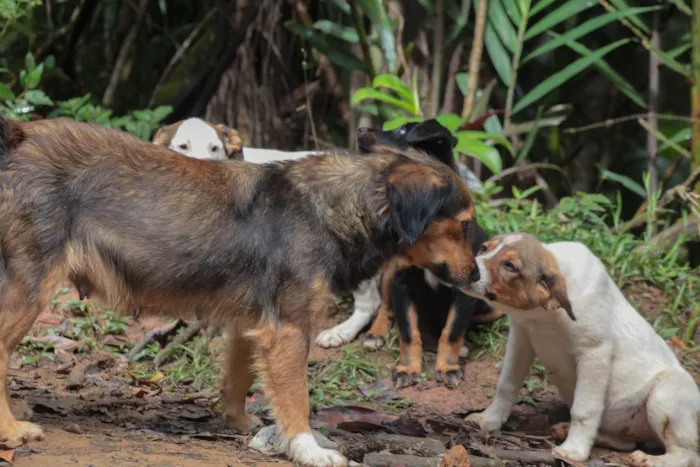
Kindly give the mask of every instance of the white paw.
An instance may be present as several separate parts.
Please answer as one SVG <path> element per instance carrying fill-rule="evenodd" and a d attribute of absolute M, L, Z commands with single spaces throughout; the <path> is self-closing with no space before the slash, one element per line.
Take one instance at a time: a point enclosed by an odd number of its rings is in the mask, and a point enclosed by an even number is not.
<path fill-rule="evenodd" d="M 488 433 L 499 430 L 503 424 L 499 418 L 495 418 L 490 416 L 485 412 L 478 413 L 473 413 L 467 416 L 465 420 L 467 424 L 479 429 L 484 432 Z"/>
<path fill-rule="evenodd" d="M 347 459 L 338 452 L 330 449 L 323 449 L 317 442 L 311 433 L 301 433 L 290 440 L 289 445 L 289 455 L 292 460 L 301 464 L 314 467 L 346 467 L 348 463 Z"/>
<path fill-rule="evenodd" d="M 580 462 L 584 462 L 588 459 L 589 455 L 590 449 L 580 445 L 566 441 L 560 446 L 555 447 L 553 450 L 556 454 L 569 460 Z"/>
<path fill-rule="evenodd" d="M 316 340 L 317 345 L 323 348 L 332 348 L 339 347 L 349 342 L 354 338 L 356 334 L 339 329 L 339 325 L 319 334 Z"/>

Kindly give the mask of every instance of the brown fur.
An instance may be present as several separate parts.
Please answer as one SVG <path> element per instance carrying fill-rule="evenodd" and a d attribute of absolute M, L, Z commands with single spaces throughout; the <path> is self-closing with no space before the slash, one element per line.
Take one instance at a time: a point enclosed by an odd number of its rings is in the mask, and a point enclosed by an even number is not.
<path fill-rule="evenodd" d="M 429 268 L 443 265 L 456 285 L 466 284 L 474 265 L 470 248 L 458 248 L 453 226 L 473 216 L 473 206 L 464 182 L 446 167 L 412 151 L 367 157 L 329 154 L 294 161 L 257 165 L 244 162 L 193 159 L 118 132 L 82 123 L 54 120 L 25 123 L 0 120 L 0 225 L 0 377 L 4 378 L 9 356 L 53 294 L 58 281 L 67 278 L 87 288 L 118 310 L 186 317 L 193 314 L 219 326 L 229 326 L 231 342 L 227 360 L 226 416 L 235 427 L 245 430 L 251 422 L 244 409 L 245 390 L 256 372 L 264 378 L 273 411 L 287 437 L 309 431 L 306 362 L 312 320 L 327 307 L 332 295 L 352 291 L 362 281 L 372 277 L 390 257 L 411 258 Z M 5 385 L 0 385 L 0 439 L 13 443 L 40 438 L 41 430 L 35 425 L 16 422 L 7 406 Z"/>
<path fill-rule="evenodd" d="M 438 380 L 447 380 L 450 385 L 457 383 L 459 374 L 462 370 L 459 360 L 460 356 L 460 351 L 464 343 L 464 337 L 461 335 L 455 339 L 450 339 L 450 333 L 455 320 L 457 311 L 454 306 L 450 308 L 445 327 L 444 327 L 438 343 L 438 349 L 435 367 Z"/>
<path fill-rule="evenodd" d="M 485 292 L 486 297 L 516 309 L 526 310 L 542 307 L 551 312 L 563 307 L 572 319 L 575 319 L 567 297 L 566 282 L 560 273 L 555 258 L 536 238 L 530 235 L 518 233 L 498 235 L 482 245 L 477 256 L 486 255 L 500 246 L 501 248 L 494 256 L 482 259 L 488 272 L 489 281 L 488 288 Z M 513 242 L 505 242 L 503 240 L 518 234 L 521 238 Z"/>

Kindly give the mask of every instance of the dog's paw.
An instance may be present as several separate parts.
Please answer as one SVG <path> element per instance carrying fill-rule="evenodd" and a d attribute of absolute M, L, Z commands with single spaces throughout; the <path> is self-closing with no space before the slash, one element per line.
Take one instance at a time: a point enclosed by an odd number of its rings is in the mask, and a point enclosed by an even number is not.
<path fill-rule="evenodd" d="M 652 456 L 650 456 L 643 452 L 638 450 L 629 455 L 628 462 L 630 467 L 654 467 L 654 464 Z"/>
<path fill-rule="evenodd" d="M 245 414 L 245 416 L 236 415 L 225 413 L 224 417 L 226 425 L 242 434 L 246 434 L 256 430 L 264 426 L 263 422 L 258 417 L 254 415 Z"/>
<path fill-rule="evenodd" d="M 580 462 L 584 462 L 588 459 L 589 455 L 590 449 L 580 445 L 566 441 L 560 446 L 553 448 L 553 452 L 562 457 L 566 460 L 570 460 Z"/>
<path fill-rule="evenodd" d="M 317 467 L 346 467 L 348 463 L 347 459 L 338 452 L 334 450 L 322 448 L 315 439 L 311 433 L 302 433 L 291 439 L 289 443 L 289 455 L 293 461 L 297 462 L 303 465 Z"/>
<path fill-rule="evenodd" d="M 42 440 L 44 437 L 44 433 L 40 426 L 27 422 L 14 421 L 0 428 L 0 445 L 1 445 L 7 448 L 15 448 L 20 446 L 26 442 L 38 440 Z"/>
<path fill-rule="evenodd" d="M 488 433 L 496 431 L 500 429 L 503 423 L 497 418 L 490 418 L 486 412 L 481 412 L 479 413 L 473 413 L 467 416 L 465 420 L 467 425 L 480 430 L 483 432 Z"/>
<path fill-rule="evenodd" d="M 352 333 L 344 332 L 336 327 L 322 332 L 316 337 L 316 344 L 323 348 L 334 348 L 339 347 L 351 341 L 356 336 Z"/>
<path fill-rule="evenodd" d="M 446 371 L 436 370 L 436 379 L 437 383 L 442 384 L 444 383 L 448 388 L 455 388 L 459 386 L 464 378 L 464 370 L 460 367 L 456 369 L 451 369 Z"/>
<path fill-rule="evenodd" d="M 411 386 L 415 384 L 417 379 L 419 376 L 420 371 L 416 369 L 412 369 L 401 365 L 397 365 L 394 369 L 392 375 L 392 379 L 396 388 L 399 389 Z"/>
<path fill-rule="evenodd" d="M 384 346 L 385 340 L 382 336 L 377 336 L 369 334 L 362 340 L 362 345 L 366 348 L 373 350 L 376 350 Z"/>

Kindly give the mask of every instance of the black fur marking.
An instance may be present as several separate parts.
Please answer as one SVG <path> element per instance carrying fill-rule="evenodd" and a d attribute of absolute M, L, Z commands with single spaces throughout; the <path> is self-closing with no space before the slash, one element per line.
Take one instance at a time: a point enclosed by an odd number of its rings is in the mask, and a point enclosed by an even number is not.
<path fill-rule="evenodd" d="M 443 210 L 446 201 L 450 196 L 453 188 L 448 185 L 441 187 L 433 187 L 418 185 L 399 190 L 391 185 L 387 185 L 387 194 L 389 211 L 395 230 L 409 245 L 413 244 L 424 232 L 437 213 Z"/>
<path fill-rule="evenodd" d="M 412 270 L 421 271 L 417 268 L 410 268 L 405 270 L 397 271 L 391 286 L 391 303 L 395 316 L 395 320 L 402 340 L 411 344 L 412 338 L 411 327 L 408 314 L 411 303 L 412 292 L 409 287 L 409 281 L 405 278 L 412 273 L 416 272 Z"/>

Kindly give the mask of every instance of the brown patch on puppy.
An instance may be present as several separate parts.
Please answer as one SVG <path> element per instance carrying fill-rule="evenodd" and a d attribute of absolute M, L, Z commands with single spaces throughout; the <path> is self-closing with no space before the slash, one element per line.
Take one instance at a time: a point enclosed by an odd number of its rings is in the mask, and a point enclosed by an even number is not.
<path fill-rule="evenodd" d="M 230 159 L 243 160 L 243 143 L 238 131 L 234 129 L 230 128 L 223 124 L 218 124 L 213 127 L 220 133 L 225 149 Z"/>
<path fill-rule="evenodd" d="M 576 320 L 567 296 L 566 282 L 559 271 L 558 265 L 553 255 L 533 236 L 521 233 L 500 234 L 482 245 L 476 258 L 481 278 L 471 285 L 472 289 L 482 294 L 491 301 L 519 310 L 528 310 L 541 307 L 549 311 L 554 311 L 563 307 L 572 320 Z"/>
<path fill-rule="evenodd" d="M 422 368 L 422 341 L 418 326 L 418 318 L 417 313 L 413 304 L 408 307 L 408 317 L 411 333 L 408 339 L 401 337 L 400 342 L 400 359 L 393 372 L 393 379 L 397 388 L 401 388 L 413 385 Z"/>

